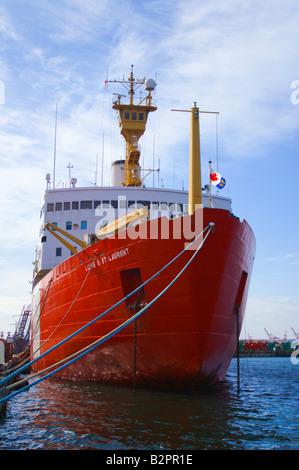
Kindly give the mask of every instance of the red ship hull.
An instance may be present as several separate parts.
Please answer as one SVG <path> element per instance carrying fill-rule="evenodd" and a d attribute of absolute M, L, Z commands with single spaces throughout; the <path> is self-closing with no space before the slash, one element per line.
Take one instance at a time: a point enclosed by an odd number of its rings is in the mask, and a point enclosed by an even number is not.
<path fill-rule="evenodd" d="M 59 377 L 76 380 L 93 381 L 117 385 L 176 390 L 195 389 L 205 384 L 212 384 L 224 379 L 236 348 L 237 340 L 237 316 L 241 331 L 255 251 L 255 237 L 246 221 L 241 222 L 226 210 L 203 209 L 203 227 L 214 221 L 215 228 L 188 267 L 171 287 L 137 319 L 104 343 L 86 355 L 57 373 Z M 107 238 L 90 246 L 54 268 L 34 287 L 32 334 L 32 353 L 36 358 L 101 314 L 131 292 L 161 269 L 184 249 L 186 240 L 172 237 L 173 232 L 183 218 L 170 221 L 170 239 L 141 239 L 133 240 L 128 229 L 126 238 Z M 187 249 L 183 255 L 139 291 L 83 331 L 33 364 L 34 371 L 40 371 L 66 358 L 110 332 L 134 314 L 136 310 L 156 297 L 175 277 L 195 252 Z M 154 223 L 149 220 L 147 227 Z"/>

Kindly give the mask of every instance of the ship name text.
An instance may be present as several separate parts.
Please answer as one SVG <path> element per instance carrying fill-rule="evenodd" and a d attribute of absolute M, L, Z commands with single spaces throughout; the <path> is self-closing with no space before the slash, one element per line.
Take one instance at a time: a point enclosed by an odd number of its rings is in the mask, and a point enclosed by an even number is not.
<path fill-rule="evenodd" d="M 129 248 L 125 248 L 125 249 L 110 253 L 104 256 L 99 257 L 97 258 L 93 261 L 92 262 L 85 265 L 85 270 L 88 271 L 92 269 L 103 265 L 107 263 L 123 257 L 129 255 Z"/>

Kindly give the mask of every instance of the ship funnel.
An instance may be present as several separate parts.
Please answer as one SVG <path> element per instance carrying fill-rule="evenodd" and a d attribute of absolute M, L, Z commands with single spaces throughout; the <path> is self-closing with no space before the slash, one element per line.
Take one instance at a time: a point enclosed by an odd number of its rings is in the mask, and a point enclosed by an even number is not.
<path fill-rule="evenodd" d="M 124 176 L 125 160 L 123 159 L 121 160 L 117 160 L 112 162 L 111 166 L 110 175 L 110 186 L 115 187 L 122 186 L 122 182 L 124 181 Z"/>

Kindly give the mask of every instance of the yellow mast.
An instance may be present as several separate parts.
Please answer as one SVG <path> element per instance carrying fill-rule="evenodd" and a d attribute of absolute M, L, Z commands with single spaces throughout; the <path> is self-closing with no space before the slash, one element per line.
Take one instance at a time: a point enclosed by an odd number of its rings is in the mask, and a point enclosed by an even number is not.
<path fill-rule="evenodd" d="M 194 102 L 194 106 L 191 110 L 190 135 L 190 144 L 189 167 L 189 214 L 191 215 L 194 213 L 196 205 L 202 205 L 201 168 L 200 144 L 199 123 L 199 109 Z"/>
<path fill-rule="evenodd" d="M 195 102 L 193 107 L 189 110 L 184 110 L 172 109 L 172 111 L 186 112 L 190 112 L 191 117 L 190 128 L 190 140 L 189 163 L 189 186 L 188 209 L 189 215 L 194 214 L 196 204 L 197 205 L 202 205 L 202 197 L 201 174 L 201 165 L 200 142 L 199 117 L 199 113 L 215 114 L 219 114 L 218 112 L 204 111 L 200 111 Z"/>
<path fill-rule="evenodd" d="M 190 110 L 184 110 L 172 109 L 172 111 L 187 112 L 190 112 L 191 117 L 190 126 L 190 139 L 189 162 L 189 184 L 188 207 L 188 211 L 189 215 L 194 214 L 196 204 L 197 205 L 202 205 L 201 169 L 200 143 L 199 120 L 199 109 L 194 102 L 194 106 Z"/>
<path fill-rule="evenodd" d="M 131 66 L 131 72 L 128 81 L 114 81 L 122 84 L 128 91 L 130 99 L 128 103 L 121 103 L 122 96 L 118 95 L 117 101 L 113 104 L 112 108 L 117 110 L 121 134 L 124 138 L 126 142 L 126 153 L 124 179 L 123 186 L 141 186 L 142 182 L 139 163 L 140 153 L 138 142 L 145 131 L 148 114 L 158 109 L 152 105 L 152 98 L 151 93 L 155 88 L 156 85 L 153 79 L 144 80 L 134 79 L 133 72 L 133 66 Z M 148 94 L 139 104 L 135 105 L 133 99 L 136 89 L 142 85 L 144 84 Z"/>

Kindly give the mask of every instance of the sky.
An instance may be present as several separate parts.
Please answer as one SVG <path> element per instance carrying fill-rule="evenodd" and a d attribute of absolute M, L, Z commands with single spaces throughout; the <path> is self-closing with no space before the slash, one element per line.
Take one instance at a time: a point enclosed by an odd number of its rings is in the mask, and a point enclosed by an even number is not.
<path fill-rule="evenodd" d="M 265 330 L 278 337 L 294 338 L 291 326 L 299 333 L 299 264 L 297 191 L 299 142 L 299 3 L 293 0 L 151 0 L 0 0 L 0 318 L 0 331 L 13 332 L 23 305 L 31 302 L 31 282 L 39 229 L 39 215 L 46 184 L 46 173 L 53 175 L 55 116 L 57 105 L 56 182 L 68 183 L 69 162 L 80 186 L 88 186 L 96 181 L 101 185 L 102 173 L 95 170 L 103 165 L 103 183 L 108 186 L 111 161 L 123 157 L 124 149 L 115 114 L 111 107 L 113 92 L 119 92 L 112 83 L 105 87 L 105 80 L 128 78 L 133 64 L 136 78 L 153 78 L 157 84 L 154 96 L 159 110 L 151 114 L 147 134 L 141 139 L 142 163 L 147 168 L 160 163 L 160 178 L 156 185 L 178 189 L 188 189 L 189 135 L 189 119 L 187 113 L 173 113 L 170 109 L 190 109 L 196 101 L 200 109 L 219 112 L 219 116 L 202 114 L 200 119 L 203 184 L 208 183 L 208 161 L 212 160 L 228 183 L 220 194 L 231 197 L 234 214 L 248 222 L 255 233 L 257 250 L 241 338 L 268 338 Z"/>

